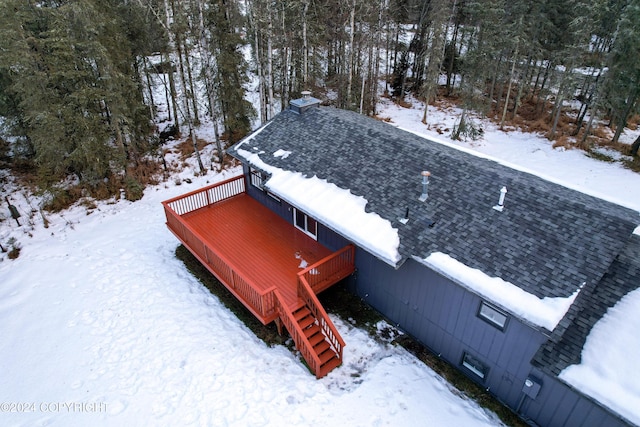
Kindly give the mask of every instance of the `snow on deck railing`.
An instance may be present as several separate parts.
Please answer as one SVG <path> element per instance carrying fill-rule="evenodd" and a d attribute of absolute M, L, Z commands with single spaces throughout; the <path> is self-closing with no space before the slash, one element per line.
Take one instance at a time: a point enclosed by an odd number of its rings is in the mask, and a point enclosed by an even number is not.
<path fill-rule="evenodd" d="M 185 194 L 163 202 L 163 205 L 170 208 L 179 215 L 182 215 L 210 205 L 237 195 L 245 192 L 245 187 L 244 176 L 238 176 Z"/>

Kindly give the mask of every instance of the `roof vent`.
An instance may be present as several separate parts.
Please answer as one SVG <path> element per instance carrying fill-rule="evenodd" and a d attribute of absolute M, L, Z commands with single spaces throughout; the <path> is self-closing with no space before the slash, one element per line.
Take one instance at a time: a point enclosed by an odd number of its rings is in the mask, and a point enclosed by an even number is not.
<path fill-rule="evenodd" d="M 409 207 L 407 207 L 405 212 L 405 216 L 403 218 L 399 218 L 399 222 L 406 225 L 408 223 L 409 219 L 409 211 L 410 213 Z"/>
<path fill-rule="evenodd" d="M 290 101 L 290 110 L 296 113 L 301 114 L 312 108 L 320 106 L 321 101 L 311 96 L 311 91 L 301 91 L 302 98 L 293 100 Z"/>
<path fill-rule="evenodd" d="M 503 186 L 500 191 L 500 193 L 499 200 L 497 205 L 493 206 L 493 209 L 502 212 L 504 207 L 504 201 L 507 190 L 506 186 Z"/>
<path fill-rule="evenodd" d="M 422 193 L 418 200 L 422 202 L 425 202 L 428 198 L 428 190 L 429 178 L 431 174 L 429 171 L 423 171 L 422 173 L 421 171 L 422 181 Z"/>

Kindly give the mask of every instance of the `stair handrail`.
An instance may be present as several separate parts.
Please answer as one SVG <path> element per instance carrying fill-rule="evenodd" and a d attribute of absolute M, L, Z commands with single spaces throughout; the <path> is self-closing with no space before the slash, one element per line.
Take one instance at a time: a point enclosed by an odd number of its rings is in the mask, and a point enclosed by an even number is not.
<path fill-rule="evenodd" d="M 330 275 L 347 267 L 352 273 L 354 269 L 354 261 L 355 247 L 353 244 L 349 244 L 337 251 L 306 267 L 297 274 L 300 276 L 304 276 L 308 285 L 313 290 L 316 285 L 326 279 Z M 346 261 L 332 271 L 326 272 L 320 276 L 319 281 L 313 285 L 310 283 L 310 279 L 313 275 L 313 271 L 319 271 L 320 267 L 337 259 Z"/>
<path fill-rule="evenodd" d="M 300 326 L 294 317 L 292 312 L 283 305 L 281 294 L 278 289 L 274 287 L 272 290 L 277 311 L 285 327 L 289 332 L 297 348 L 317 378 L 320 378 L 320 373 L 321 363 L 317 354 L 313 351 L 313 347 Z"/>
<path fill-rule="evenodd" d="M 302 298 L 305 303 L 314 316 L 320 321 L 320 326 L 324 334 L 328 339 L 330 344 L 340 360 L 343 360 L 343 349 L 346 344 L 339 333 L 320 302 L 303 275 L 298 272 L 298 296 Z"/>

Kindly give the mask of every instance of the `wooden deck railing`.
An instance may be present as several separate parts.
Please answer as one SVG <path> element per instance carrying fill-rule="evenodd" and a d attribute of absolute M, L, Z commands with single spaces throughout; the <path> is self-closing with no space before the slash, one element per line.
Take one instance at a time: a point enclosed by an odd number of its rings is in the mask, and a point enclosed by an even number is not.
<path fill-rule="evenodd" d="M 355 247 L 350 244 L 328 256 L 309 266 L 297 274 L 304 277 L 305 281 L 316 294 L 351 274 L 354 270 L 354 265 Z"/>
<path fill-rule="evenodd" d="M 196 190 L 163 202 L 164 208 L 170 207 L 177 215 L 182 215 L 232 197 L 245 192 L 245 184 L 243 176 L 239 176 Z"/>
<path fill-rule="evenodd" d="M 298 295 L 304 302 L 308 308 L 317 320 L 322 331 L 341 361 L 343 358 L 343 348 L 346 344 L 340 335 L 313 291 L 307 282 L 303 275 L 299 274 L 298 291 Z M 319 373 L 319 370 L 313 372 Z"/>
<path fill-rule="evenodd" d="M 214 248 L 205 244 L 203 239 L 184 222 L 178 222 L 178 227 L 174 226 L 176 218 L 169 214 L 167 224 L 174 233 L 190 250 L 203 265 L 211 272 L 240 300 L 246 303 L 247 307 L 258 319 L 267 324 L 276 319 L 277 315 L 273 299 L 273 294 L 269 290 L 260 291 L 257 286 L 252 286 L 250 280 L 239 271 L 233 269 L 228 259 Z"/>
<path fill-rule="evenodd" d="M 250 280 L 239 271 L 233 269 L 232 265 L 227 258 L 214 247 L 205 244 L 206 240 L 189 226 L 188 222 L 181 220 L 181 216 L 193 211 L 227 199 L 245 192 L 244 178 L 240 176 L 206 187 L 163 202 L 168 227 L 179 239 L 198 259 L 207 268 L 239 299 L 244 302 L 253 314 L 266 324 L 274 320 L 277 316 L 272 290 L 260 291 L 258 286 L 252 286 Z"/>
<path fill-rule="evenodd" d="M 318 378 L 321 371 L 321 362 L 317 354 L 313 351 L 313 347 L 306 336 L 289 308 L 284 306 L 281 301 L 283 300 L 278 290 L 274 288 L 273 292 L 275 305 L 277 310 L 280 314 L 280 319 L 289 333 L 297 348 L 300 352 L 304 359 L 308 364 L 313 373 L 314 372 Z"/>

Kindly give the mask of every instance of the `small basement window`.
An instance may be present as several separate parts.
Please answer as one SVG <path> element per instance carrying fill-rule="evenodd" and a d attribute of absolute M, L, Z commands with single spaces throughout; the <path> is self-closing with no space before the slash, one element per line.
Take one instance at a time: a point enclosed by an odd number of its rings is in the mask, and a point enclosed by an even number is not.
<path fill-rule="evenodd" d="M 293 208 L 294 225 L 303 232 L 316 240 L 317 240 L 317 221 L 306 214 L 295 208 Z"/>
<path fill-rule="evenodd" d="M 485 379 L 488 372 L 488 367 L 477 359 L 466 352 L 463 354 L 462 365 L 463 366 L 478 377 L 483 380 Z"/>
<path fill-rule="evenodd" d="M 508 315 L 500 310 L 490 305 L 483 301 L 480 305 L 478 313 L 478 317 L 482 319 L 501 330 L 504 330 L 508 319 Z"/>
<path fill-rule="evenodd" d="M 252 185 L 261 189 L 263 189 L 263 186 L 265 178 L 265 174 L 259 170 L 252 167 L 250 167 L 250 181 Z"/>

